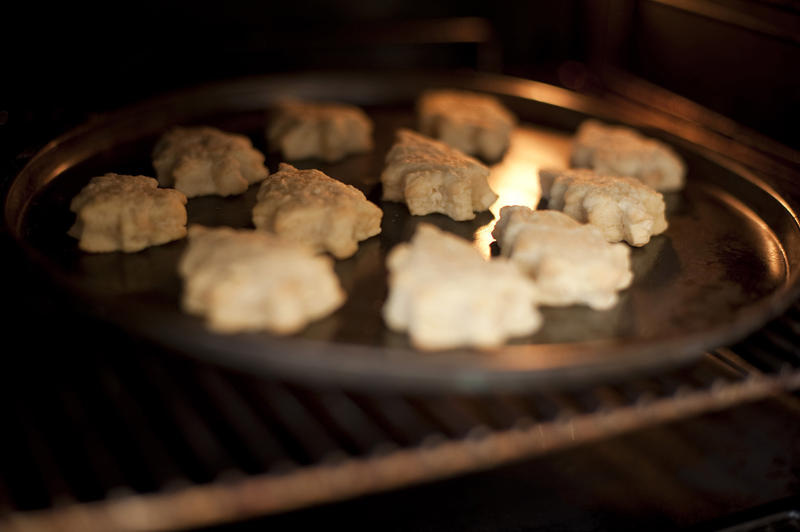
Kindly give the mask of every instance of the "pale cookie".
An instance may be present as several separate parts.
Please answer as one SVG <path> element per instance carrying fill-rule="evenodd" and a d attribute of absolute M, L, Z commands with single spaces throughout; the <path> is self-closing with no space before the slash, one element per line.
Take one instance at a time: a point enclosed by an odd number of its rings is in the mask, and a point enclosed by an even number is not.
<path fill-rule="evenodd" d="M 503 259 L 485 261 L 477 249 L 465 240 L 442 231 L 429 224 L 420 224 L 410 243 L 400 244 L 392 249 L 387 259 L 389 274 L 389 295 L 382 314 L 387 325 L 395 331 L 407 331 L 414 346 L 420 349 L 435 350 L 462 346 L 489 347 L 501 345 L 507 338 L 531 334 L 541 326 L 541 317 L 535 306 L 536 292 L 534 284 L 513 264 Z"/>
<path fill-rule="evenodd" d="M 316 254 L 304 245 L 286 241 L 274 235 L 254 230 L 237 230 L 225 227 L 209 228 L 193 225 L 189 230 L 189 243 L 179 263 L 179 273 L 183 279 L 182 307 L 186 312 L 205 317 L 208 327 L 216 332 L 229 333 L 244 331 L 266 330 L 276 334 L 289 334 L 301 330 L 310 322 L 330 314 L 342 304 L 346 297 L 334 272 L 332 259 Z"/>
<path fill-rule="evenodd" d="M 113 251 L 136 252 L 148 247 L 183 238 L 186 234 L 187 215 L 185 206 L 187 199 L 180 191 L 159 188 L 156 179 L 140 175 L 136 176 L 109 173 L 102 176 L 94 177 L 71 201 L 70 210 L 76 214 L 76 221 L 67 233 L 78 240 L 80 249 L 91 252 L 109 252 Z"/>
<path fill-rule="evenodd" d="M 600 175 L 589 169 L 557 170 L 541 169 L 540 174 L 543 192 L 548 199 L 548 208 L 563 212 L 581 223 L 589 223 L 599 228 L 608 242 L 624 241 L 633 246 L 639 247 L 649 243 L 651 236 L 665 232 L 668 226 L 665 216 L 665 204 L 662 194 L 643 184 L 635 178 Z"/>
<path fill-rule="evenodd" d="M 583 303 L 594 309 L 609 309 L 618 302 L 618 291 L 628 287 L 632 280 L 630 264 L 630 248 L 623 244 L 614 244 L 606 241 L 598 228 L 587 224 L 580 224 L 568 216 L 558 211 L 534 211 L 524 206 L 508 206 L 501 209 L 499 219 L 492 233 L 501 249 L 501 255 L 510 259 L 535 280 L 540 305 L 564 306 Z"/>
<path fill-rule="evenodd" d="M 278 103 L 267 130 L 267 140 L 271 149 L 279 149 L 286 160 L 296 160 L 314 157 L 330 162 L 337 161 L 350 154 L 361 153 L 371 150 L 373 146 L 372 132 L 373 124 L 370 118 L 359 108 L 353 105 L 339 103 L 286 100 Z"/>
<path fill-rule="evenodd" d="M 671 147 L 660 141 L 645 137 L 633 129 L 621 126 L 609 126 L 595 120 L 586 120 L 579 127 L 573 140 L 571 155 L 571 166 L 590 168 L 600 173 L 635 177 L 647 185 L 657 190 L 666 192 L 679 190 L 684 187 L 686 169 L 683 161 Z"/>
<path fill-rule="evenodd" d="M 458 221 L 473 219 L 476 212 L 485 211 L 498 197 L 488 185 L 489 168 L 475 159 L 443 143 L 406 129 L 399 129 L 396 134 L 396 142 L 386 156 L 386 164 L 381 176 L 384 200 L 406 202 L 411 215 L 425 215 L 431 213 L 443 213 Z"/>
<path fill-rule="evenodd" d="M 338 259 L 347 258 L 358 250 L 358 242 L 381 232 L 382 209 L 367 200 L 363 193 L 356 188 L 331 178 L 318 170 L 299 170 L 288 164 L 281 163 L 279 170 L 262 183 L 257 196 L 257 202 L 253 209 L 252 218 L 256 228 L 272 232 L 288 240 L 306 244 L 318 251 L 328 251 Z"/>
<path fill-rule="evenodd" d="M 467 154 L 479 156 L 489 161 L 497 161 L 508 148 L 511 132 L 516 122 L 515 116 L 494 96 L 458 90 L 428 90 L 421 95 L 417 103 L 417 110 L 419 130 L 426 135 L 439 140 Z"/>
<path fill-rule="evenodd" d="M 224 132 L 212 127 L 175 127 L 163 135 L 156 145 L 153 152 L 153 163 L 160 185 L 168 187 L 174 187 L 189 197 L 208 195 L 230 196 L 243 193 L 252 184 L 267 178 L 268 171 L 264 164 L 265 156 L 253 147 L 249 138 L 243 135 Z"/>

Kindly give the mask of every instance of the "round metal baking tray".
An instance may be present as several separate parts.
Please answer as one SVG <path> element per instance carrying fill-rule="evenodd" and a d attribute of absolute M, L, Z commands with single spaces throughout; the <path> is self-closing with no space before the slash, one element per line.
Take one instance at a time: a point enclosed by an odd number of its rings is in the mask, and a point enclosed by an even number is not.
<path fill-rule="evenodd" d="M 233 80 L 165 95 L 97 118 L 46 145 L 15 178 L 5 200 L 5 223 L 24 253 L 73 304 L 138 336 L 184 353 L 262 374 L 348 386 L 376 388 L 488 390 L 571 385 L 690 361 L 705 350 L 736 341 L 784 309 L 797 295 L 800 236 L 794 205 L 775 191 L 767 180 L 703 148 L 703 130 L 675 120 L 652 120 L 621 103 L 605 102 L 534 82 L 505 77 L 471 74 L 309 73 Z M 456 87 L 496 94 L 521 118 L 508 154 L 492 168 L 491 184 L 501 196 L 498 204 L 523 203 L 535 206 L 539 198 L 536 171 L 540 166 L 566 166 L 570 136 L 579 123 L 588 116 L 633 125 L 672 144 L 688 163 L 688 184 L 683 192 L 666 194 L 670 229 L 631 254 L 635 280 L 613 309 L 601 312 L 582 307 L 544 308 L 545 326 L 535 335 L 516 339 L 500 349 L 421 352 L 411 348 L 405 335 L 387 330 L 379 314 L 387 293 L 385 258 L 392 246 L 409 238 L 419 222 L 428 222 L 473 241 L 484 254 L 490 254 L 493 213 L 485 212 L 468 222 L 455 222 L 439 214 L 413 218 L 402 204 L 381 202 L 379 176 L 396 127 L 414 127 L 414 98 L 429 87 Z M 285 96 L 352 102 L 363 106 L 376 123 L 375 150 L 332 164 L 311 160 L 294 163 L 301 168 L 317 167 L 331 176 L 357 186 L 384 210 L 382 233 L 362 243 L 356 255 L 335 265 L 349 298 L 341 309 L 295 336 L 279 337 L 264 333 L 221 335 L 207 331 L 201 319 L 180 312 L 180 282 L 175 268 L 186 242 L 180 241 L 134 253 L 86 254 L 66 233 L 74 219 L 68 208 L 71 197 L 92 177 L 108 172 L 153 175 L 150 154 L 157 137 L 170 125 L 211 125 L 249 135 L 257 148 L 267 151 L 263 133 L 270 103 Z M 237 198 L 192 198 L 187 206 L 190 223 L 248 227 L 257 184 Z M 271 153 L 266 160 L 271 171 L 276 171 L 280 158 Z"/>

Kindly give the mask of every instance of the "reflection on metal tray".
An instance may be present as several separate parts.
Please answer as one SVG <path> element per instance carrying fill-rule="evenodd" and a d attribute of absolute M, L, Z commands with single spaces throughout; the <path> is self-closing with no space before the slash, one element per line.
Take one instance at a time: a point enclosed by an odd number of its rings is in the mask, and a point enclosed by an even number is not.
<path fill-rule="evenodd" d="M 196 356 L 266 374 L 366 387 L 490 389 L 562 385 L 687 362 L 707 349 L 735 342 L 784 309 L 795 296 L 800 258 L 800 235 L 793 204 L 773 190 L 767 181 L 708 152 L 702 145 L 702 130 L 639 117 L 621 104 L 612 106 L 538 83 L 500 77 L 441 75 L 392 76 L 319 74 L 247 79 L 171 94 L 96 120 L 49 144 L 15 179 L 6 202 L 6 222 L 12 234 L 54 282 L 92 311 L 135 333 Z M 357 254 L 335 266 L 349 299 L 343 308 L 294 337 L 280 338 L 265 334 L 216 335 L 207 331 L 200 320 L 179 312 L 180 283 L 174 267 L 186 243 L 176 242 L 134 254 L 85 255 L 65 233 L 72 222 L 68 200 L 93 176 L 107 172 L 152 174 L 149 155 L 157 136 L 172 124 L 207 124 L 250 135 L 257 147 L 264 150 L 265 112 L 273 100 L 288 95 L 362 104 L 376 123 L 376 149 L 332 165 L 308 160 L 296 166 L 319 168 L 331 176 L 358 187 L 384 209 L 382 234 L 362 243 Z M 540 166 L 566 166 L 570 132 L 587 116 L 630 123 L 670 142 L 688 162 L 688 184 L 683 192 L 667 194 L 669 230 L 632 254 L 635 281 L 615 308 L 601 312 L 579 307 L 544 310 L 545 326 L 536 334 L 490 351 L 457 350 L 423 354 L 410 348 L 405 336 L 387 330 L 379 313 L 387 292 L 384 258 L 394 245 L 409 238 L 420 221 L 429 222 L 468 239 L 488 255 L 493 219 L 502 204 L 538 204 L 537 171 Z M 396 127 L 414 125 L 413 102 L 419 91 L 434 86 L 454 86 L 496 93 L 522 119 L 506 157 L 492 168 L 491 184 L 501 196 L 492 209 L 469 222 L 455 222 L 439 214 L 413 218 L 402 204 L 380 202 L 379 176 Z M 189 222 L 248 227 L 257 185 L 238 198 L 195 198 L 188 203 Z M 279 160 L 273 153 L 266 162 L 274 172 Z"/>

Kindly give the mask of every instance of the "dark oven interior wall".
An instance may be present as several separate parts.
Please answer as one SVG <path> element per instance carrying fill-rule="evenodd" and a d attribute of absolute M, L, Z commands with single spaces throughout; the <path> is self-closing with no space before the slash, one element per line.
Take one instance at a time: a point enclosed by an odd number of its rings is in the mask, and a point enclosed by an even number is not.
<path fill-rule="evenodd" d="M 359 0 L 261 2 L 234 0 L 209 5 L 191 1 L 124 0 L 110 3 L 14 2 L 4 7 L 0 20 L 0 54 L 4 77 L 0 92 L 0 111 L 4 113 L 0 130 L 0 156 L 10 157 L 41 144 L 94 113 L 108 110 L 169 90 L 204 82 L 241 76 L 324 68 L 462 68 L 509 73 L 551 81 L 558 64 L 579 53 L 582 33 L 576 29 L 581 20 L 580 1 L 532 2 L 469 0 L 389 0 L 382 2 L 363 2 Z M 462 24 L 447 25 L 454 19 Z"/>
<path fill-rule="evenodd" d="M 582 32 L 576 30 L 580 1 L 532 2 L 462 0 L 458 2 L 438 0 L 363 2 L 355 0 L 292 2 L 257 2 L 237 0 L 218 3 L 212 7 L 185 0 L 161 2 L 145 0 L 98 4 L 54 3 L 45 9 L 35 3 L 16 3 L 6 26 L 4 49 L 19 97 L 28 101 L 70 101 L 97 106 L 193 83 L 236 76 L 316 68 L 422 68 L 455 67 L 501 70 L 504 63 L 519 74 L 536 74 L 572 55 Z M 469 18 L 460 32 L 441 24 L 445 20 Z"/>
<path fill-rule="evenodd" d="M 796 126 L 800 118 L 800 2 L 795 0 L 606 0 L 598 11 L 602 14 L 590 22 L 599 38 L 594 41 L 594 48 L 603 50 L 603 61 L 683 96 L 796 149 L 800 147 L 800 135 Z"/>
<path fill-rule="evenodd" d="M 597 73 L 608 63 L 658 84 L 794 147 L 799 145 L 796 123 L 800 115 L 800 2 L 793 0 L 568 0 L 556 2 L 401 0 L 366 2 L 354 0 L 295 2 L 257 2 L 238 0 L 207 6 L 186 0 L 166 2 L 147 1 L 103 3 L 47 3 L 17 2 L 6 8 L 1 39 L 5 78 L 3 110 L 34 110 L 50 122 L 66 109 L 92 112 L 105 110 L 167 90 L 214 79 L 313 68 L 469 68 L 501 72 L 569 86 L 570 66 L 587 64 Z M 466 20 L 460 33 L 442 23 L 455 18 Z"/>

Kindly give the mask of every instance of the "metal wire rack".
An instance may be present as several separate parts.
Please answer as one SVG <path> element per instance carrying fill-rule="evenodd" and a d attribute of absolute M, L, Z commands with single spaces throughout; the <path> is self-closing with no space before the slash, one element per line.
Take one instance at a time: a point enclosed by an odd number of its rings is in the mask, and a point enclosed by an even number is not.
<path fill-rule="evenodd" d="M 50 357 L 45 368 L 34 357 L 5 375 L 0 391 L 7 429 L 0 458 L 0 528 L 4 530 L 164 530 L 204 525 L 309 506 L 484 469 L 655 424 L 663 423 L 800 388 L 800 348 L 795 344 L 800 328 L 800 305 L 793 306 L 785 314 L 739 344 L 709 352 L 692 365 L 653 375 L 639 375 L 571 390 L 505 394 L 369 394 L 334 388 L 311 388 L 291 383 L 257 378 L 170 355 L 150 352 L 153 347 L 133 342 L 122 352 L 109 352 L 98 339 L 80 358 Z"/>

